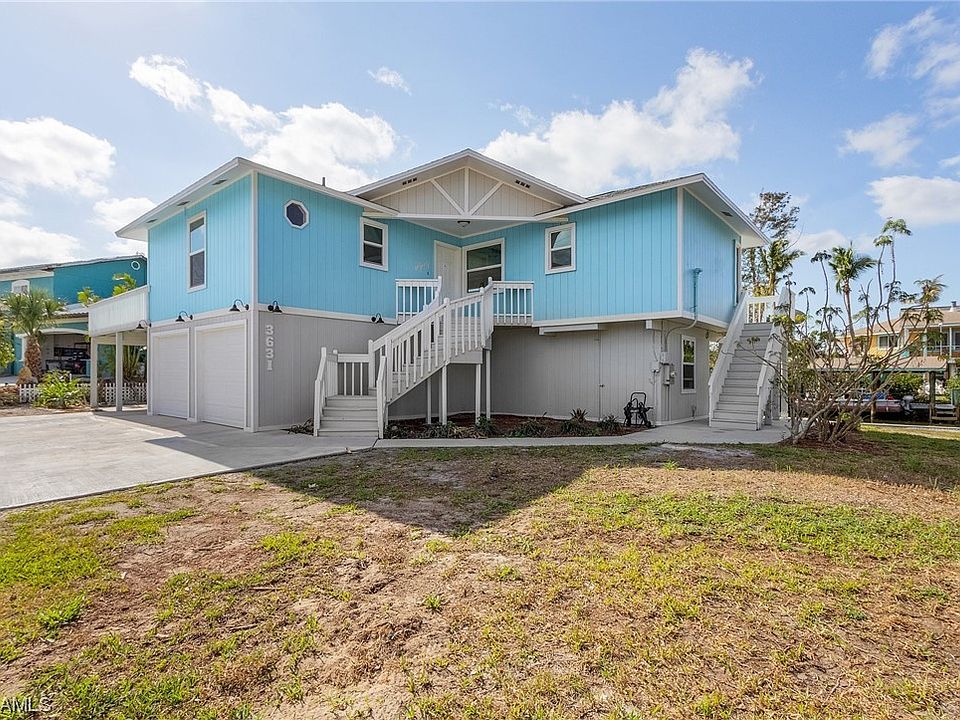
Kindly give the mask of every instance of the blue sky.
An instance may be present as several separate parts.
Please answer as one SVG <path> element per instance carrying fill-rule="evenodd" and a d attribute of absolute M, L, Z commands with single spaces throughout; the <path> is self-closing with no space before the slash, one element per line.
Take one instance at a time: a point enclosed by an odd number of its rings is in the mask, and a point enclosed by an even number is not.
<path fill-rule="evenodd" d="M 901 278 L 945 276 L 951 293 L 960 297 L 960 5 L 889 4 L 680 4 L 300 5 L 0 5 L 0 227 L 0 266 L 104 255 L 139 248 L 113 237 L 112 230 L 238 154 L 346 189 L 469 146 L 582 194 L 703 170 L 747 210 L 761 189 L 790 190 L 801 205 L 801 246 L 810 251 L 847 241 L 865 249 L 887 215 L 904 216 L 915 235 L 898 251 Z M 801 262 L 800 279 L 814 278 L 808 262 Z"/>

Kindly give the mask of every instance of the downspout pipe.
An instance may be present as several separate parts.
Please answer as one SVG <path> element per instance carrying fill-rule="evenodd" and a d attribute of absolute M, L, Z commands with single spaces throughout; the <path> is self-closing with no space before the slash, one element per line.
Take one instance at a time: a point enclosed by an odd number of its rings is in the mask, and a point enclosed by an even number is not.
<path fill-rule="evenodd" d="M 699 277 L 702 272 L 702 268 L 692 268 L 693 278 L 693 319 L 687 326 L 673 327 L 669 328 L 666 332 L 661 332 L 661 359 L 660 363 L 662 367 L 669 364 L 666 360 L 668 348 L 668 341 L 670 336 L 674 331 L 679 330 L 683 331 L 691 329 L 698 323 L 698 289 Z M 669 420 L 669 402 L 663 402 L 664 418 Z M 667 385 L 662 383 L 663 390 L 665 396 L 668 394 Z"/>

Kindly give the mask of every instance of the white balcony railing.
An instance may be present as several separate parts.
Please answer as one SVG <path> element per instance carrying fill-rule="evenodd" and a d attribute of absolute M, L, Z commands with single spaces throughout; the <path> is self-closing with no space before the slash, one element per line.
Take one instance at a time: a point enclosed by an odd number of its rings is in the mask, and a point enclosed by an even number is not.
<path fill-rule="evenodd" d="M 396 320 L 398 324 L 406 321 L 418 314 L 431 305 L 441 290 L 441 279 L 396 279 Z"/>
<path fill-rule="evenodd" d="M 148 303 L 149 291 L 149 286 L 143 286 L 124 293 L 101 300 L 88 306 L 88 334 L 93 337 L 111 334 L 136 329 L 140 327 L 145 328 L 149 317 Z"/>

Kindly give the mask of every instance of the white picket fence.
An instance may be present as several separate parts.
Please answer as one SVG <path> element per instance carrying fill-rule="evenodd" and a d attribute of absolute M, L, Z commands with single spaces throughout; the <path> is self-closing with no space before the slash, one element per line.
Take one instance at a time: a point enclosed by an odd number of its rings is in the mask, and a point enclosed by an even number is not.
<path fill-rule="evenodd" d="M 147 382 L 128 382 L 123 384 L 123 404 L 145 404 L 147 400 Z M 36 401 L 39 395 L 39 384 L 24 384 L 18 386 L 19 394 L 19 402 L 24 403 L 32 403 Z M 99 402 L 103 405 L 115 405 L 116 388 L 113 383 L 100 385 Z M 89 384 L 83 382 L 82 387 L 89 393 Z"/>

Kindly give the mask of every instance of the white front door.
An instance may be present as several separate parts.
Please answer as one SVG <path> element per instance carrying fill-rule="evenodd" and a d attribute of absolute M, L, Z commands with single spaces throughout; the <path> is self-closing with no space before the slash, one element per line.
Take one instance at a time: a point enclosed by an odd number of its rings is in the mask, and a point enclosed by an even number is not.
<path fill-rule="evenodd" d="M 441 294 L 442 298 L 458 299 L 463 295 L 462 284 L 462 252 L 460 248 L 439 241 L 435 242 L 435 263 L 437 275 L 442 279 L 442 287 Z"/>
<path fill-rule="evenodd" d="M 216 326 L 199 327 L 196 332 L 197 420 L 244 428 L 246 416 L 246 328 L 242 322 Z"/>

